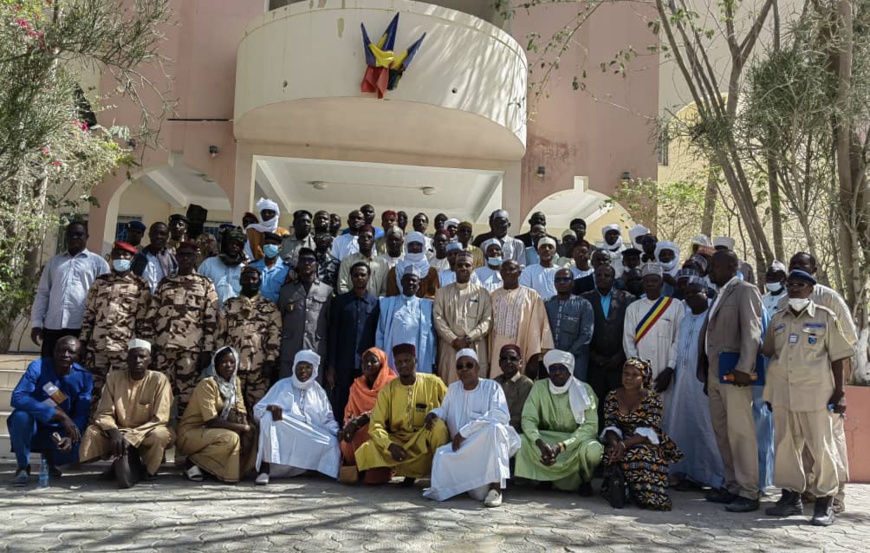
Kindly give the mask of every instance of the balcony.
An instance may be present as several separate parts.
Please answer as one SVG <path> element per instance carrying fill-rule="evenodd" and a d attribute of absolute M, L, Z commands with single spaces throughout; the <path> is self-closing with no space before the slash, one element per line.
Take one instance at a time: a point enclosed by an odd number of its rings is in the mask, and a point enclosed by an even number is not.
<path fill-rule="evenodd" d="M 404 0 L 318 0 L 293 3 L 265 13 L 249 25 L 238 47 L 234 131 L 238 141 L 303 145 L 314 148 L 345 149 L 484 160 L 517 161 L 525 152 L 527 64 L 522 47 L 507 33 L 476 16 L 435 5 Z M 422 46 L 396 89 L 387 91 L 384 99 L 359 91 L 366 65 L 360 25 L 364 23 L 372 40 L 377 41 L 397 11 L 400 15 L 395 50 L 401 52 L 426 32 Z"/>

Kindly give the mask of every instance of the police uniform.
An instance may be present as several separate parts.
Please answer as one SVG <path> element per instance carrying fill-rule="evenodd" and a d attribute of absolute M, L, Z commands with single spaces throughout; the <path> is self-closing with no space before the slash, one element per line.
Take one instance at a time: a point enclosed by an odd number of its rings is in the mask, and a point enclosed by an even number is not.
<path fill-rule="evenodd" d="M 811 301 L 804 310 L 796 314 L 789 308 L 778 311 L 773 317 L 767 329 L 762 352 L 771 357 L 763 398 L 773 406 L 775 449 L 774 476 L 775 486 L 801 494 L 807 486 L 806 468 L 802 462 L 802 452 L 805 446 L 813 458 L 811 487 L 808 491 L 818 498 L 836 495 L 838 488 L 838 454 L 834 436 L 833 423 L 827 404 L 834 391 L 834 380 L 831 363 L 851 356 L 853 351 L 833 311 Z"/>
<path fill-rule="evenodd" d="M 193 273 L 188 275 L 173 275 L 164 277 L 152 298 L 146 321 L 145 338 L 150 340 L 157 348 L 154 367 L 169 378 L 175 396 L 178 400 L 178 417 L 183 414 L 195 386 L 198 374 L 197 363 L 200 353 L 214 351 L 217 326 L 218 298 L 213 283 L 207 277 Z"/>
<path fill-rule="evenodd" d="M 247 410 L 252 413 L 253 406 L 265 395 L 269 385 L 262 372 L 263 365 L 268 363 L 276 364 L 279 357 L 281 344 L 281 316 L 276 304 L 258 294 L 252 298 L 241 296 L 228 299 L 224 304 L 224 311 L 219 317 L 217 341 L 221 346 L 233 346 L 239 353 L 238 375 Z"/>
<path fill-rule="evenodd" d="M 108 373 L 115 370 L 123 370 L 127 368 L 127 343 L 141 333 L 149 305 L 150 291 L 148 284 L 143 278 L 129 271 L 123 275 L 113 272 L 99 276 L 89 290 L 87 295 L 80 339 L 86 350 L 86 354 L 82 361 L 93 377 L 94 386 L 91 405 L 93 411 L 97 405 Z"/>

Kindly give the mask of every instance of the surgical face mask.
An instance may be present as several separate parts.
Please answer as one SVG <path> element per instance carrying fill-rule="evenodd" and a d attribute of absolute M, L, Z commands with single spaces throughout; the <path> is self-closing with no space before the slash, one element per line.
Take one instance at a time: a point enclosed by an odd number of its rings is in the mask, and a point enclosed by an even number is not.
<path fill-rule="evenodd" d="M 501 266 L 503 261 L 503 257 L 499 256 L 500 257 L 491 257 L 487 259 L 487 262 L 489 266 L 494 267 L 499 267 Z"/>
<path fill-rule="evenodd" d="M 277 256 L 279 251 L 279 246 L 274 244 L 265 244 L 263 248 L 264 253 L 267 258 L 271 259 Z"/>
<path fill-rule="evenodd" d="M 132 260 L 128 259 L 114 259 L 112 263 L 114 270 L 121 273 L 129 271 L 131 267 Z"/>
<path fill-rule="evenodd" d="M 782 291 L 784 287 L 781 283 L 766 283 L 766 287 L 768 291 L 774 294 L 777 294 Z"/>
<path fill-rule="evenodd" d="M 789 304 L 790 308 L 796 312 L 800 312 L 804 310 L 808 306 L 810 302 L 810 298 L 789 298 Z"/>

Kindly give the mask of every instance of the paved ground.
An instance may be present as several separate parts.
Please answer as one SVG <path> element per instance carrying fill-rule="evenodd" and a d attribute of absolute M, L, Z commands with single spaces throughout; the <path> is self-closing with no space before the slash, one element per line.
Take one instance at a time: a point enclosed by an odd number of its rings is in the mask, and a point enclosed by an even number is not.
<path fill-rule="evenodd" d="M 175 475 L 161 475 L 159 482 L 121 491 L 95 477 L 105 464 L 65 475 L 48 489 L 0 487 L 0 550 L 7 551 L 339 551 L 521 551 L 750 551 L 866 551 L 870 533 L 870 485 L 851 485 L 847 491 L 848 510 L 831 528 L 819 529 L 806 524 L 809 515 L 779 521 L 759 514 L 735 515 L 704 501 L 698 492 L 674 492 L 674 511 L 660 514 L 632 508 L 614 512 L 601 498 L 580 498 L 572 494 L 521 489 L 508 491 L 503 508 L 485 509 L 469 498 L 459 498 L 440 504 L 421 498 L 418 490 L 391 485 L 375 488 L 347 487 L 319 477 L 303 477 L 256 488 L 250 481 L 234 486 L 211 482 L 192 484 Z M 0 466 L 0 482 L 9 481 L 12 465 Z"/>

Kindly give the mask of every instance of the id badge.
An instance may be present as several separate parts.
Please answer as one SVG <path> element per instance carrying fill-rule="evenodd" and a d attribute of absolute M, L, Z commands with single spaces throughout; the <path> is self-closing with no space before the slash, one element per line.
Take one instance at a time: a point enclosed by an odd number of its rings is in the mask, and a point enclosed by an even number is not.
<path fill-rule="evenodd" d="M 797 344 L 798 342 L 798 335 L 796 334 L 790 334 L 789 337 L 789 343 L 792 344 Z"/>
<path fill-rule="evenodd" d="M 58 405 L 63 404 L 68 398 L 65 393 L 58 388 L 53 382 L 48 382 L 43 386 L 43 390 L 49 397 L 52 400 Z"/>

